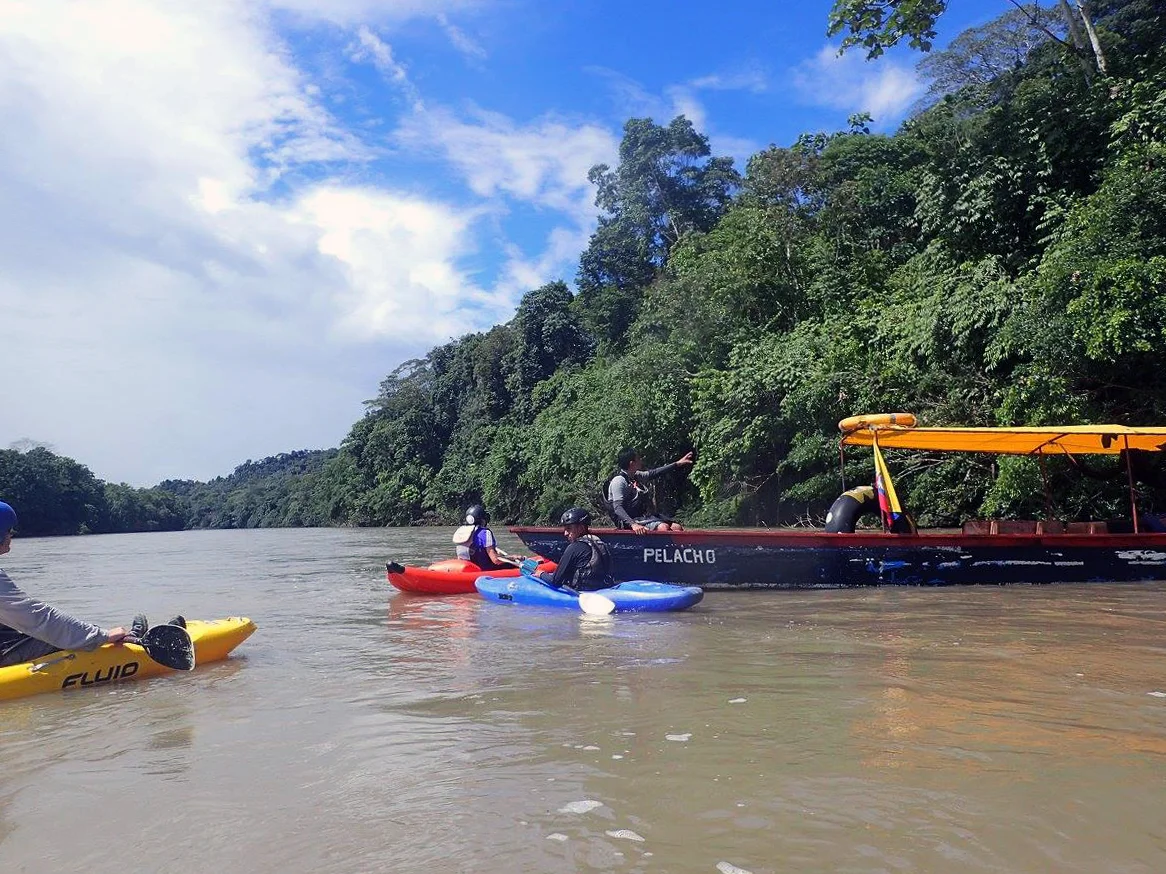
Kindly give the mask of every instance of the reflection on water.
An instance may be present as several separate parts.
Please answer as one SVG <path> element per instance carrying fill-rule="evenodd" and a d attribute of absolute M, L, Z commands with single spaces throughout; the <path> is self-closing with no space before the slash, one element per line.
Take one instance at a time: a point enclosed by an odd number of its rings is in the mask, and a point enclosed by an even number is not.
<path fill-rule="evenodd" d="M 424 562 L 449 552 L 449 530 L 208 532 L 20 541 L 4 567 L 27 588 L 79 614 L 114 624 L 143 609 L 153 617 L 251 615 L 260 627 L 231 660 L 185 675 L 0 704 L 0 871 L 107 871 L 183 871 L 192 866 L 251 872 L 381 871 L 550 872 L 1004 871 L 1149 872 L 1166 869 L 1166 841 L 1159 811 L 1166 760 L 1166 586 L 1091 586 L 940 590 L 712 593 L 690 613 L 665 616 L 598 616 L 493 605 L 470 595 L 436 599 L 395 593 L 384 580 L 383 561 Z"/>

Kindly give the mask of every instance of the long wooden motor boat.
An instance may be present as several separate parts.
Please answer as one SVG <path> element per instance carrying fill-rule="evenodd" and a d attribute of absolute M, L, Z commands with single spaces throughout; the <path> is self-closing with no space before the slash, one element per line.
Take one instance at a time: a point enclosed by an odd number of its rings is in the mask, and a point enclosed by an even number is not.
<path fill-rule="evenodd" d="M 902 413 L 852 417 L 841 422 L 842 445 L 873 447 L 877 486 L 849 491 L 831 508 L 833 512 L 848 495 L 854 504 L 876 501 L 884 530 L 738 529 L 693 529 L 638 535 L 628 530 L 592 529 L 611 548 L 616 579 L 647 579 L 719 589 L 752 588 L 827 588 L 897 584 L 918 585 L 1166 581 L 1166 534 L 1159 518 L 1140 516 L 1134 498 L 1131 474 L 1131 518 L 1119 529 L 1105 522 L 1063 522 L 1055 520 L 968 520 L 960 530 L 917 531 L 901 509 L 880 451 L 884 448 L 1039 456 L 1127 453 L 1131 450 L 1166 451 L 1166 428 L 1133 428 L 1116 425 L 1014 428 L 916 428 L 914 416 Z M 532 552 L 558 560 L 568 543 L 559 528 L 515 526 L 510 529 Z"/>

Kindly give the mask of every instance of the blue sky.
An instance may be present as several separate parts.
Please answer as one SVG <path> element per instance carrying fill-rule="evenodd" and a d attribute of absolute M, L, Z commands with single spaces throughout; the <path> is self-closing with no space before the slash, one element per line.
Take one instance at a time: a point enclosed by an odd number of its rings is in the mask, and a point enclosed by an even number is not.
<path fill-rule="evenodd" d="M 824 32 L 830 3 L 538 2 L 531 0 L 199 0 L 8 0 L 0 13 L 0 314 L 0 345 L 7 363 L 0 412 L 0 446 L 39 441 L 86 464 L 102 479 L 149 486 L 167 478 L 212 478 L 242 462 L 293 449 L 337 446 L 392 368 L 448 339 L 507 320 L 524 291 L 560 277 L 569 281 L 596 219 L 587 168 L 614 158 L 624 120 L 643 115 L 662 123 L 683 112 L 710 138 L 715 152 L 744 160 L 767 144 L 790 145 L 800 132 L 842 129 L 853 112 L 870 111 L 877 131 L 893 131 L 922 92 L 914 68 L 919 56 L 900 49 L 871 64 L 854 51 L 840 59 Z M 941 17 L 940 43 L 1007 10 L 1006 0 L 966 0 Z"/>

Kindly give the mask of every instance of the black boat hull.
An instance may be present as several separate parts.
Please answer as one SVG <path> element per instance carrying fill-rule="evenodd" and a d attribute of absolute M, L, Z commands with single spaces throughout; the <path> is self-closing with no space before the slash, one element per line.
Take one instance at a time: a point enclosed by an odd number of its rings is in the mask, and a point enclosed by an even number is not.
<path fill-rule="evenodd" d="M 833 534 L 809 531 L 775 531 L 700 529 L 640 535 L 627 531 L 596 529 L 592 530 L 611 548 L 616 579 L 647 579 L 712 589 L 833 588 L 891 585 L 941 585 L 1166 581 L 1166 533 L 1130 534 L 979 535 L 932 533 L 908 535 L 873 533 Z M 531 552 L 557 561 L 568 543 L 560 528 L 511 527 Z"/>

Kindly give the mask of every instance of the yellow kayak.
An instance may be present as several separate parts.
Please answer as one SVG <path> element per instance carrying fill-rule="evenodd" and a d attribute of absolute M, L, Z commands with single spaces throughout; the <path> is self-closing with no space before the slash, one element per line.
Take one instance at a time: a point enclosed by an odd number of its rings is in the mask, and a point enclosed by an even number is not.
<path fill-rule="evenodd" d="M 38 660 L 0 668 L 0 701 L 50 691 L 89 687 L 110 682 L 148 677 L 175 672 L 153 661 L 140 646 L 133 644 L 106 644 L 92 651 L 59 651 L 42 657 Z M 256 630 L 256 625 L 247 617 L 230 617 L 212 621 L 188 620 L 186 626 L 195 645 L 195 666 L 224 659 Z"/>

